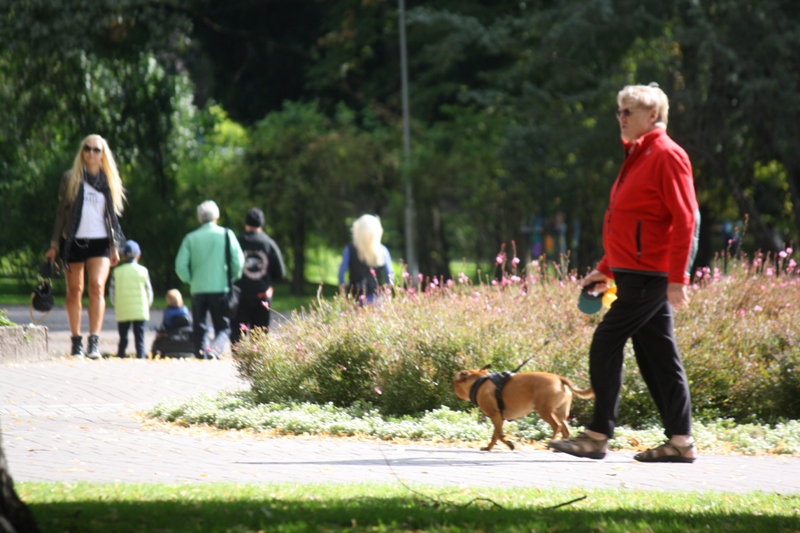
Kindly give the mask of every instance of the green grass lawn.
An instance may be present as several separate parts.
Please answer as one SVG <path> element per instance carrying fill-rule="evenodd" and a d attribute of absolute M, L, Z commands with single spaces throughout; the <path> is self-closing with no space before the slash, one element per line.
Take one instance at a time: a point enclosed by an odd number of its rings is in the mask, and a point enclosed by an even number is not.
<path fill-rule="evenodd" d="M 532 488 L 510 489 L 445 489 L 406 485 L 399 482 L 391 484 L 303 485 L 293 484 L 271 485 L 197 484 L 186 485 L 54 483 L 21 483 L 16 486 L 21 497 L 28 503 L 44 532 L 120 533 L 133 532 L 233 532 L 410 532 L 596 532 L 600 533 L 735 532 L 795 532 L 800 530 L 800 496 L 756 493 L 738 494 L 703 492 L 683 493 L 618 490 L 545 490 Z"/>

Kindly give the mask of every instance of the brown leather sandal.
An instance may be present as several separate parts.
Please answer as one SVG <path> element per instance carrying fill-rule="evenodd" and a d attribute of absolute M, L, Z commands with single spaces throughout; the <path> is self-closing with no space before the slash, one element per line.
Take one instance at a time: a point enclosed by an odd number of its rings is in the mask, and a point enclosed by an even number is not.
<path fill-rule="evenodd" d="M 676 445 L 669 440 L 659 446 L 637 454 L 633 457 L 636 461 L 648 463 L 656 463 L 660 462 L 673 463 L 693 463 L 697 457 L 687 457 L 686 454 L 691 451 L 696 449 L 694 443 L 683 446 Z"/>
<path fill-rule="evenodd" d="M 607 439 L 595 439 L 589 436 L 586 433 L 582 432 L 575 437 L 557 441 L 552 441 L 548 444 L 548 448 L 575 456 L 580 457 L 594 459 L 602 459 L 605 457 L 607 448 Z"/>

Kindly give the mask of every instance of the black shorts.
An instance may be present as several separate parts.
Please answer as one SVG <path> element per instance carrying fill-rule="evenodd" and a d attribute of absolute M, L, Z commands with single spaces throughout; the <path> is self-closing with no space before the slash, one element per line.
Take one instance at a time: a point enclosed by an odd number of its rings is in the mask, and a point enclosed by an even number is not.
<path fill-rule="evenodd" d="M 67 263 L 84 263 L 88 258 L 99 257 L 110 258 L 110 246 L 108 237 L 98 239 L 73 239 L 67 259 Z M 63 250 L 65 243 L 65 239 L 61 238 L 61 249 Z"/>

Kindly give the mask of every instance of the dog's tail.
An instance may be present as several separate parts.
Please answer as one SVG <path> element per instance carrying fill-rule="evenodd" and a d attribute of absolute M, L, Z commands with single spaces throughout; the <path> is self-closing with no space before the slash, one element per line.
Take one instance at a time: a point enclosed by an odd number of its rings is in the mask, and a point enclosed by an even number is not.
<path fill-rule="evenodd" d="M 560 376 L 560 379 L 564 385 L 566 385 L 574 394 L 580 398 L 585 399 L 589 399 L 594 398 L 595 394 L 592 387 L 585 389 L 579 389 L 567 378 Z"/>

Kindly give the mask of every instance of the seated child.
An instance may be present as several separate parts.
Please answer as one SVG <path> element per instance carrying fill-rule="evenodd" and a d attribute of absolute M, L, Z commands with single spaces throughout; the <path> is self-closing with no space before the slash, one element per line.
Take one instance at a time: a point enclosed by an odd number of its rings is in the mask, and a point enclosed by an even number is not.
<path fill-rule="evenodd" d="M 176 289 L 171 289 L 166 294 L 166 302 L 167 306 L 163 315 L 162 329 L 168 329 L 174 327 L 183 327 L 191 324 L 191 315 L 189 310 L 184 304 L 180 291 Z"/>

